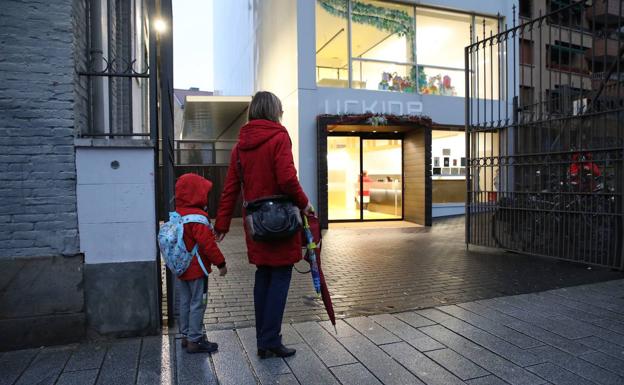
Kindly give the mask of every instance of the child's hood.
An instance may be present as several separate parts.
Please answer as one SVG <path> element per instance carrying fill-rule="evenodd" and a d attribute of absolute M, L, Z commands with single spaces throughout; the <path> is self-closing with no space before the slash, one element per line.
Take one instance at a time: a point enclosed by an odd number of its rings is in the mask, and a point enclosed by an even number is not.
<path fill-rule="evenodd" d="M 179 177 L 176 183 L 175 192 L 176 208 L 196 208 L 203 209 L 208 204 L 208 194 L 212 188 L 212 182 L 196 174 L 188 173 Z"/>

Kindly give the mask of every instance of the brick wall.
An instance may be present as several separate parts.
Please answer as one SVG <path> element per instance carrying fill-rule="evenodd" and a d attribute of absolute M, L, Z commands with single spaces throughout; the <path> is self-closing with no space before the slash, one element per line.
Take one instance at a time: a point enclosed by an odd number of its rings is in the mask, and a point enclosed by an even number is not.
<path fill-rule="evenodd" d="M 76 67 L 80 70 L 87 69 L 88 61 L 88 45 L 87 38 L 89 34 L 85 32 L 88 30 L 87 4 L 87 0 L 73 0 L 73 16 L 72 14 L 74 35 L 73 39 L 74 57 Z M 89 116 L 88 112 L 89 106 L 89 78 L 84 76 L 79 76 L 77 70 L 74 74 L 74 87 L 75 101 L 74 108 L 76 133 L 87 130 L 89 123 Z"/>
<path fill-rule="evenodd" d="M 79 253 L 76 206 L 76 181 L 74 139 L 77 124 L 86 124 L 86 82 L 78 81 L 73 62 L 86 48 L 77 30 L 85 21 L 83 0 L 34 1 L 16 1 L 4 0 L 0 15 L 0 137 L 0 257 L 73 255 Z"/>

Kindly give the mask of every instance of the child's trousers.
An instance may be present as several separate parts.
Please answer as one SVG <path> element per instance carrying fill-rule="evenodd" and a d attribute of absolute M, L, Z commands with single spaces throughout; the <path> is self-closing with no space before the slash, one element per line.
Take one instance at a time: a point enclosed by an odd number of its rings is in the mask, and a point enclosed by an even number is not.
<path fill-rule="evenodd" d="M 203 321 L 206 305 L 203 301 L 204 288 L 206 284 L 206 293 L 207 291 L 207 277 L 203 277 L 195 280 L 186 281 L 178 279 L 178 290 L 180 309 L 180 333 L 184 335 L 189 341 L 196 342 L 201 341 L 203 334 Z"/>

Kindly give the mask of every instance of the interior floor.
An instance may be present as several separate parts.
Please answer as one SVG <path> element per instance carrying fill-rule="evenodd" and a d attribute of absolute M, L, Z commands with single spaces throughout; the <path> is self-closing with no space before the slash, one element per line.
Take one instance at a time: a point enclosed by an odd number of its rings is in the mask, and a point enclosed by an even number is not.
<path fill-rule="evenodd" d="M 360 216 L 360 212 L 359 209 L 332 208 L 331 208 L 330 209 L 330 220 L 359 220 Z M 376 220 L 391 219 L 401 219 L 401 214 L 399 211 L 398 215 L 391 215 L 386 213 L 364 210 L 364 219 Z"/>

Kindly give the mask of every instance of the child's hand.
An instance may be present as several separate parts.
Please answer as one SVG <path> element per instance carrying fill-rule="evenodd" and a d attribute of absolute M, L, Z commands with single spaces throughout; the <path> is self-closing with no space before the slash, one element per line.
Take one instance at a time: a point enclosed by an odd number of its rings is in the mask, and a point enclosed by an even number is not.
<path fill-rule="evenodd" d="M 225 276 L 227 273 L 227 266 L 223 266 L 222 268 L 219 268 L 219 275 L 221 276 Z"/>

